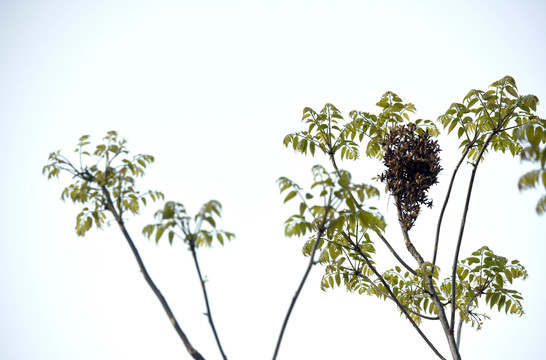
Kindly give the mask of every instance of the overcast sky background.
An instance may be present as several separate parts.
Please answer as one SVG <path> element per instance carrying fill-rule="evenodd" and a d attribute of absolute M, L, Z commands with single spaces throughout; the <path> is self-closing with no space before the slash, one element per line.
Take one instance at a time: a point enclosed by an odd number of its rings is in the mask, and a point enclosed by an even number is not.
<path fill-rule="evenodd" d="M 377 112 L 376 101 L 389 89 L 418 107 L 416 118 L 434 119 L 471 89 L 483 89 L 506 74 L 515 77 L 520 92 L 546 99 L 546 4 L 542 1 L 302 1 L 1 1 L 0 5 L 0 150 L 3 164 L 0 191 L 0 358 L 9 360 L 98 359 L 190 359 L 158 302 L 143 279 L 128 246 L 115 226 L 78 238 L 73 228 L 79 207 L 59 201 L 61 192 L 71 178 L 48 182 L 40 173 L 49 153 L 59 149 L 70 156 L 79 136 L 90 133 L 97 142 L 111 129 L 119 131 L 133 153 L 150 153 L 157 158 L 139 187 L 162 190 L 168 199 L 183 202 L 193 214 L 205 200 L 218 199 L 225 209 L 221 226 L 238 236 L 232 243 L 199 252 L 209 291 L 214 320 L 229 359 L 270 359 L 286 311 L 308 261 L 300 254 L 304 239 L 284 239 L 283 222 L 294 208 L 283 205 L 275 180 L 282 175 L 308 186 L 313 163 L 328 165 L 324 157 L 305 158 L 281 146 L 284 134 L 302 129 L 301 112 L 306 105 L 318 110 L 331 101 L 346 115 L 353 109 Z M 544 352 L 545 218 L 534 213 L 538 192 L 518 193 L 516 180 L 527 168 L 509 157 L 491 156 L 479 170 L 462 249 L 462 257 L 486 244 L 499 254 L 522 261 L 531 275 L 527 281 L 515 283 L 524 296 L 526 314 L 520 318 L 487 311 L 493 317 L 480 332 L 464 327 L 461 352 L 464 359 L 540 359 Z M 315 267 L 295 308 L 278 359 L 435 358 L 433 353 L 391 303 L 347 293 L 342 288 L 324 293 L 318 288 L 323 269 Z M 182 244 L 152 243 L 140 234 L 159 204 L 152 204 L 139 216 L 128 220 L 128 227 L 150 271 L 193 344 L 208 359 L 220 359 L 207 319 L 191 256 Z M 469 168 L 462 172 L 447 217 L 440 250 L 440 265 L 447 276 Z M 429 259 L 439 206 L 422 212 L 412 236 L 420 252 Z M 455 142 L 442 142 L 442 182 L 430 192 L 439 205 L 458 154 Z M 387 236 L 409 263 L 411 259 L 405 250 L 395 220 L 394 201 L 384 194 L 379 204 L 390 222 Z M 364 182 L 381 171 L 381 166 L 362 160 L 339 165 L 353 172 L 355 180 Z M 423 327 L 446 357 L 449 353 L 439 323 Z M 378 258 L 395 265 L 381 243 L 377 243 Z M 543 105 L 537 114 L 546 117 Z"/>

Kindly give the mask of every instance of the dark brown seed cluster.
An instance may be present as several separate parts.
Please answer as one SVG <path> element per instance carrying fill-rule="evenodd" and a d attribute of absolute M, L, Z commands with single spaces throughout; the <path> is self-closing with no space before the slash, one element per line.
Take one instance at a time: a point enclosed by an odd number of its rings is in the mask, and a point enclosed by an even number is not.
<path fill-rule="evenodd" d="M 378 177 L 382 182 L 386 182 L 388 189 L 395 199 L 402 225 L 408 230 L 412 227 L 419 214 L 422 203 L 432 208 L 432 201 L 427 198 L 427 192 L 430 187 L 438 182 L 437 175 L 441 171 L 439 153 L 440 149 L 437 142 L 431 139 L 427 132 L 418 135 L 415 124 L 410 124 L 391 128 L 386 140 L 384 159 L 383 163 L 388 169 Z"/>

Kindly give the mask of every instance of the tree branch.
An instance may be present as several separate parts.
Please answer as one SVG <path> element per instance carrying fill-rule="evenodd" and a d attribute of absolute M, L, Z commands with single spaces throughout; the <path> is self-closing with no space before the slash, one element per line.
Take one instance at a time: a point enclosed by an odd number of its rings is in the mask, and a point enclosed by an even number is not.
<path fill-rule="evenodd" d="M 443 305 L 440 300 L 433 283 L 432 276 L 426 272 L 426 269 L 422 268 L 424 280 L 432 300 L 437 310 L 438 316 L 448 342 L 453 359 L 457 360 L 461 359 L 453 332 L 450 328 L 444 309 Z M 411 242 L 408 232 L 402 222 L 399 221 L 403 234 L 404 240 L 409 251 L 416 260 L 421 268 L 423 267 L 424 261 Z"/>
<path fill-rule="evenodd" d="M 443 357 L 434 346 L 413 320 L 404 307 L 401 305 L 392 292 L 389 286 L 373 266 L 369 260 L 364 254 L 359 247 L 354 247 L 363 257 L 368 265 L 387 289 L 395 302 L 425 341 L 438 356 L 443 359 Z M 425 275 L 426 282 L 433 301 L 434 302 L 438 312 L 440 321 L 445 331 L 449 329 L 449 325 L 447 319 L 433 285 L 430 276 Z M 406 231 L 401 224 L 404 235 L 404 239 L 407 247 L 410 252 L 416 259 L 420 267 L 424 262 L 424 261 L 411 242 Z M 412 273 L 416 274 L 417 273 L 403 261 L 389 244 L 387 240 L 378 233 L 385 244 L 401 264 Z M 454 356 L 454 359 L 460 359 L 453 335 L 447 332 L 446 335 Z M 337 166 L 333 153 L 330 153 L 330 159 L 339 177 L 340 172 Z M 349 189 L 347 189 L 354 202 L 360 210 L 362 210 L 361 205 L 357 202 L 352 193 Z M 397 208 L 400 219 L 400 209 Z M 348 241 L 352 242 L 349 238 Z"/>
<path fill-rule="evenodd" d="M 491 140 L 496 134 L 496 132 L 492 132 L 487 138 L 474 164 L 467 192 L 466 200 L 460 227 L 453 263 L 452 268 L 452 292 L 450 329 L 450 333 L 453 334 L 454 330 L 455 321 L 456 299 L 456 273 L 461 244 L 466 222 L 466 218 L 468 213 L 470 199 L 471 197 L 476 172 L 482 157 L 489 144 Z"/>
<path fill-rule="evenodd" d="M 387 298 L 388 298 L 393 301 L 395 301 L 393 297 L 389 294 L 380 289 L 371 279 L 364 275 L 353 267 L 354 273 L 359 277 L 370 283 L 371 286 L 377 291 Z M 421 314 L 415 311 L 414 311 L 407 307 L 404 307 L 407 311 L 415 315 L 428 320 L 439 320 L 439 316 L 433 317 Z"/>
<path fill-rule="evenodd" d="M 179 325 L 167 302 L 149 275 L 145 266 L 135 245 L 126 229 L 122 219 L 115 209 L 109 192 L 105 185 L 101 185 L 101 188 L 107 202 L 107 208 L 113 215 L 128 243 L 139 266 L 140 270 L 148 284 L 162 305 L 164 310 L 180 338 L 184 344 L 189 354 L 196 360 L 205 360 L 203 356 L 193 347 Z"/>
<path fill-rule="evenodd" d="M 410 272 L 415 275 L 417 274 L 414 269 L 413 269 L 398 255 L 394 249 L 383 235 L 379 231 L 375 231 L 376 233 L 381 239 L 390 251 L 394 256 L 400 263 L 402 265 Z M 362 206 L 356 199 L 349 188 L 346 187 L 345 189 L 351 197 L 353 201 L 353 203 L 357 206 L 360 211 L 363 211 Z M 330 155 L 330 160 L 339 177 L 341 178 L 341 175 L 336 163 L 334 155 Z"/>
<path fill-rule="evenodd" d="M 490 114 L 487 110 L 487 108 L 483 101 L 482 97 L 481 96 L 477 96 L 481 104 L 483 109 L 487 116 L 490 122 L 492 130 L 493 129 L 495 128 L 495 124 Z"/>
<path fill-rule="evenodd" d="M 471 147 L 470 143 L 466 146 L 461 158 L 458 163 L 454 169 L 449 185 L 448 189 L 440 214 L 437 225 L 435 242 L 433 256 L 432 264 L 436 266 L 436 261 L 438 249 L 439 239 L 441 226 L 443 218 L 450 196 L 456 175 L 460 166 L 466 157 Z"/>
<path fill-rule="evenodd" d="M 392 291 L 390 287 L 379 273 L 375 268 L 371 262 L 361 249 L 353 242 L 347 234 L 343 233 L 343 235 L 346 239 L 363 258 L 368 266 L 378 278 L 385 287 L 390 295 L 392 296 L 393 300 L 401 310 L 419 334 L 439 358 L 445 360 L 445 359 L 434 346 L 411 317 L 402 304 L 398 300 Z"/>
<path fill-rule="evenodd" d="M 395 257 L 400 263 L 402 265 L 411 273 L 414 275 L 417 275 L 417 272 L 413 269 L 405 262 L 401 259 L 401 258 L 392 247 L 386 239 L 379 231 L 375 231 L 376 233 L 381 239 L 387 247 Z"/>
<path fill-rule="evenodd" d="M 314 260 L 317 248 L 325 231 L 325 226 L 330 208 L 327 207 L 322 220 L 319 225 L 318 228 L 317 238 L 316 239 L 310 255 L 310 259 L 301 281 L 293 297 L 286 315 L 279 335 L 272 359 L 275 360 L 277 357 L 285 330 L 292 311 L 309 274 L 311 269 L 314 264 Z"/>
<path fill-rule="evenodd" d="M 193 237 L 190 241 L 190 248 L 192 255 L 202 288 L 204 298 L 207 311 L 207 316 L 215 338 L 218 347 L 223 359 L 227 360 L 227 357 L 224 352 L 219 339 L 213 320 L 209 304 L 208 297 L 204 280 L 201 273 L 197 257 L 195 246 L 195 240 Z"/>
<path fill-rule="evenodd" d="M 460 340 L 462 327 L 463 323 L 463 319 L 461 317 L 459 320 L 457 332 L 457 339 L 456 339 L 459 350 L 460 348 Z M 466 310 L 467 314 L 469 311 L 470 307 L 472 303 L 477 297 L 481 296 L 482 292 L 480 289 L 474 296 L 473 296 L 467 305 Z"/>
<path fill-rule="evenodd" d="M 408 232 L 405 226 L 402 221 L 402 216 L 401 211 L 399 206 L 397 205 L 398 218 L 400 226 L 402 231 L 405 244 L 407 249 L 417 262 L 419 266 L 423 265 L 424 261 L 422 257 L 413 244 L 410 239 L 409 236 Z"/>

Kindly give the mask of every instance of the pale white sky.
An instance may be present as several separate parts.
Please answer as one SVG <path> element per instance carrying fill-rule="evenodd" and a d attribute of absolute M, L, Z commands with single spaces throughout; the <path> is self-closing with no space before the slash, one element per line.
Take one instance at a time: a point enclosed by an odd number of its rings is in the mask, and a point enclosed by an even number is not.
<path fill-rule="evenodd" d="M 59 149 L 69 155 L 81 134 L 91 134 L 96 141 L 113 128 L 128 140 L 132 152 L 153 154 L 157 159 L 140 186 L 164 191 L 167 198 L 185 203 L 192 213 L 204 202 L 215 197 L 225 206 L 222 227 L 236 233 L 237 239 L 223 248 L 204 249 L 200 255 L 218 331 L 229 359 L 270 359 L 283 318 L 307 262 L 300 252 L 304 239 L 284 239 L 283 224 L 292 207 L 282 205 L 275 180 L 282 175 L 309 185 L 311 166 L 327 159 L 306 159 L 281 146 L 284 134 L 301 129 L 301 111 L 306 105 L 318 110 L 327 102 L 332 102 L 346 115 L 354 109 L 378 112 L 374 105 L 387 89 L 418 106 L 417 117 L 434 119 L 473 88 L 485 89 L 490 83 L 508 74 L 516 78 L 520 92 L 546 99 L 546 26 L 543 20 L 546 8 L 542 1 L 445 2 L 441 1 L 227 1 L 21 1 L 0 2 L 0 150 L 3 157 L 0 217 L 0 358 L 9 360 L 44 359 L 190 359 L 152 292 L 146 285 L 118 228 L 112 227 L 78 239 L 74 230 L 77 207 L 60 201 L 60 193 L 69 178 L 49 182 L 40 174 L 50 152 Z M 493 156 L 479 170 L 462 256 L 486 244 L 501 255 L 518 259 L 529 269 L 530 279 L 515 286 L 524 293 L 526 314 L 520 319 L 488 311 L 493 317 L 480 332 L 464 328 L 461 351 L 464 359 L 540 359 L 543 353 L 544 289 L 545 221 L 533 212 L 538 193 L 518 193 L 516 183 L 524 169 L 517 160 Z M 323 269 L 315 267 L 291 318 L 278 359 L 418 358 L 408 351 L 422 352 L 419 358 L 434 358 L 433 353 L 390 303 L 337 290 L 324 293 L 318 288 Z M 129 221 L 129 229 L 151 273 L 195 347 L 209 360 L 220 358 L 205 316 L 201 293 L 189 253 L 181 244 L 157 246 L 140 235 L 142 227 L 151 222 L 156 206 L 152 205 L 138 217 Z M 439 263 L 447 275 L 467 172 L 462 174 L 444 231 Z M 429 258 L 438 209 L 424 211 L 412 235 L 418 248 Z M 458 153 L 450 142 L 442 144 L 443 183 L 431 191 L 438 205 Z M 361 160 L 341 164 L 363 182 L 382 170 L 380 166 Z M 394 205 L 383 195 L 380 204 L 390 222 L 388 236 L 403 253 L 402 239 L 394 221 Z M 449 356 L 439 324 L 423 326 L 445 356 Z M 379 259 L 385 249 L 378 243 Z M 546 116 L 543 106 L 537 113 Z"/>

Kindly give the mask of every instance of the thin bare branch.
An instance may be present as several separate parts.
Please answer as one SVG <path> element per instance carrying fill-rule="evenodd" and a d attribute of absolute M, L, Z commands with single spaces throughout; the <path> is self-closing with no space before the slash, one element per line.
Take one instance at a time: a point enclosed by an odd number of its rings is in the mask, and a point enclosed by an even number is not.
<path fill-rule="evenodd" d="M 128 243 L 139 266 L 140 270 L 148 284 L 162 305 L 164 310 L 172 324 L 185 346 L 189 354 L 196 360 L 204 360 L 204 358 L 191 344 L 185 333 L 183 332 L 169 306 L 167 302 L 151 278 L 147 270 L 133 241 L 125 227 L 123 220 L 115 208 L 108 190 L 104 184 L 101 188 L 103 192 L 104 196 L 107 201 L 107 208 L 113 215 Z"/>
<path fill-rule="evenodd" d="M 195 240 L 193 237 L 190 241 L 190 248 L 195 265 L 199 278 L 201 285 L 205 302 L 207 313 L 206 313 L 216 341 L 218 347 L 223 359 L 227 360 L 227 356 L 225 354 L 218 336 L 213 320 L 208 299 L 208 297 L 204 279 L 203 279 L 197 257 L 195 246 Z"/>
<path fill-rule="evenodd" d="M 432 264 L 436 265 L 440 232 L 443 218 L 450 196 L 454 183 L 455 178 L 457 174 L 459 168 L 469 152 L 471 147 L 470 142 L 466 147 L 458 163 L 454 169 L 449 185 L 443 205 L 440 214 L 437 225 L 433 256 Z"/>
<path fill-rule="evenodd" d="M 494 132 L 489 135 L 484 143 L 475 163 L 473 164 L 473 168 L 470 179 L 464 208 L 455 252 L 452 268 L 452 291 L 450 329 L 450 333 L 454 333 L 456 304 L 456 273 L 459 254 L 466 223 L 466 219 L 468 212 L 470 200 L 473 188 L 474 181 L 477 169 L 484 153 L 492 139 L 497 134 Z"/>
<path fill-rule="evenodd" d="M 325 231 L 325 226 L 328 220 L 328 215 L 330 208 L 326 208 L 324 215 L 319 225 L 316 239 L 310 255 L 310 258 L 302 279 L 293 297 L 283 323 L 277 342 L 272 359 L 275 360 L 277 357 L 285 330 L 292 311 L 309 274 L 312 267 L 315 263 L 314 258 L 319 244 Z"/>
<path fill-rule="evenodd" d="M 383 235 L 378 231 L 376 231 L 376 233 L 380 238 L 395 257 L 400 263 L 402 265 L 411 273 L 414 275 L 417 275 L 417 272 L 413 269 L 405 262 L 401 258 L 392 247 Z"/>

